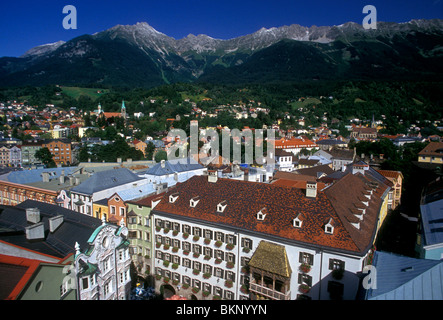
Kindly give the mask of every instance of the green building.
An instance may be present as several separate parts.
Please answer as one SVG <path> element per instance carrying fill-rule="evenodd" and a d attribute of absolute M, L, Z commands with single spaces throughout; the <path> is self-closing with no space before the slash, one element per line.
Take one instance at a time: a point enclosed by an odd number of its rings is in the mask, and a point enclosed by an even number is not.
<path fill-rule="evenodd" d="M 152 203 L 155 203 L 155 199 L 160 197 L 156 194 L 139 199 L 127 202 L 128 206 L 127 222 L 129 231 L 128 236 L 130 243 L 130 248 L 129 248 L 132 260 L 134 262 L 138 275 L 145 277 L 153 272 L 151 272 L 153 264 L 152 260 L 153 258 L 153 241 L 152 236 L 153 234 L 151 216 Z"/>

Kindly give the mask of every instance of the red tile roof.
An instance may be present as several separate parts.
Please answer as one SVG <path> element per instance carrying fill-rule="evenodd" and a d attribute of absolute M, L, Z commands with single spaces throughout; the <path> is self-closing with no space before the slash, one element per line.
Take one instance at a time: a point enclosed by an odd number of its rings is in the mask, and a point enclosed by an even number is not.
<path fill-rule="evenodd" d="M 430 142 L 427 146 L 418 153 L 418 155 L 423 156 L 443 156 L 443 142 Z"/>
<path fill-rule="evenodd" d="M 379 173 L 385 177 L 388 178 L 398 179 L 399 177 L 403 177 L 402 172 L 398 171 L 388 170 L 375 170 Z"/>
<path fill-rule="evenodd" d="M 373 198 L 368 215 L 371 219 L 367 218 L 362 229 L 365 233 L 361 236 L 353 230 L 347 219 L 351 216 L 343 211 L 356 208 L 357 198 L 358 191 L 365 188 L 365 178 L 351 176 L 341 183 L 337 182 L 337 187 L 331 188 L 331 192 L 317 190 L 317 198 L 309 198 L 305 196 L 305 192 L 300 189 L 269 184 L 225 179 L 219 178 L 216 183 L 208 182 L 207 176 L 195 176 L 168 191 L 153 211 L 155 215 L 165 213 L 191 218 L 238 229 L 256 232 L 313 245 L 332 248 L 364 254 L 367 247 L 371 246 L 371 237 L 374 232 L 380 203 L 379 194 Z M 324 224 L 331 220 L 335 224 L 334 234 L 326 234 L 324 230 Z M 300 213 L 305 217 L 301 228 L 294 228 L 293 219 Z M 266 207 L 267 214 L 264 221 L 257 220 L 256 214 Z M 217 213 L 217 205 L 223 201 L 228 205 L 222 213 Z M 195 207 L 190 207 L 190 199 L 200 195 L 200 200 Z M 169 194 L 178 194 L 178 198 L 174 203 L 169 203 Z M 349 199 L 345 199 L 347 205 L 341 205 L 337 202 L 343 200 L 343 195 L 349 194 Z"/>
<path fill-rule="evenodd" d="M 306 139 L 299 139 L 295 138 L 289 139 L 281 138 L 281 139 L 273 141 L 269 141 L 269 143 L 274 143 L 276 149 L 281 149 L 302 148 L 318 147 L 315 143 L 310 140 Z"/>

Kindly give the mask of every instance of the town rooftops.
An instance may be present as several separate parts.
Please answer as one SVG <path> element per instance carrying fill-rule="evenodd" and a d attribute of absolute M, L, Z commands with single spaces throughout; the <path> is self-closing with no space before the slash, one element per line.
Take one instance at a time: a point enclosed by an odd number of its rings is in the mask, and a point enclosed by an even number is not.
<path fill-rule="evenodd" d="M 9 206 L 0 206 L 1 210 L 0 215 L 0 240 L 18 246 L 47 255 L 63 258 L 69 254 L 75 252 L 75 243 L 78 242 L 82 247 L 86 247 L 88 238 L 92 233 L 101 223 L 99 219 L 67 209 L 58 206 L 32 200 L 27 200 L 13 207 Z M 41 236 L 30 240 L 28 232 L 30 227 L 41 227 Z M 38 217 L 35 223 L 28 222 L 27 209 L 34 209 L 34 214 Z"/>
<path fill-rule="evenodd" d="M 171 174 L 184 172 L 196 170 L 200 169 L 204 169 L 204 167 L 192 158 L 185 158 L 183 159 L 179 159 L 164 161 L 156 164 L 152 167 L 147 170 L 142 174 L 146 175 L 150 175 L 161 176 Z"/>
<path fill-rule="evenodd" d="M 137 181 L 144 180 L 130 170 L 126 168 L 118 168 L 94 173 L 91 177 L 79 185 L 70 190 L 73 192 L 90 195 L 96 192 Z"/>
<path fill-rule="evenodd" d="M 352 177 L 336 182 L 337 186 L 330 191 L 315 190 L 314 195 L 308 196 L 308 192 L 300 189 L 269 184 L 218 178 L 214 183 L 208 176 L 195 176 L 167 191 L 154 209 L 154 214 L 180 216 L 184 219 L 200 220 L 244 232 L 259 233 L 264 237 L 275 238 L 285 241 L 303 243 L 308 246 L 333 248 L 339 251 L 352 252 L 358 254 L 365 254 L 372 244 L 377 218 L 382 201 L 380 197 L 385 187 L 381 187 L 374 194 L 368 203 L 370 207 L 367 211 L 360 226 L 361 230 L 357 230 L 357 217 L 345 210 L 357 210 L 361 203 L 361 199 L 368 188 L 366 182 L 370 180 L 360 175 L 359 177 L 348 174 Z M 301 227 L 294 227 L 294 218 L 302 216 Z M 199 200 L 197 204 L 192 206 L 191 200 L 198 196 Z M 326 230 L 326 224 L 333 225 L 333 229 Z M 310 188 L 317 188 L 316 183 L 310 184 Z M 346 206 L 338 203 L 345 200 Z M 223 202 L 223 211 L 218 209 Z"/>
<path fill-rule="evenodd" d="M 0 175 L 0 180 L 2 180 L 20 184 L 27 184 L 39 182 L 43 180 L 42 174 L 45 172 L 49 173 L 49 177 L 52 181 L 52 179 L 58 179 L 63 172 L 66 176 L 78 170 L 78 167 L 64 167 L 62 168 L 54 168 L 36 169 L 28 170 L 12 171 L 5 175 Z"/>

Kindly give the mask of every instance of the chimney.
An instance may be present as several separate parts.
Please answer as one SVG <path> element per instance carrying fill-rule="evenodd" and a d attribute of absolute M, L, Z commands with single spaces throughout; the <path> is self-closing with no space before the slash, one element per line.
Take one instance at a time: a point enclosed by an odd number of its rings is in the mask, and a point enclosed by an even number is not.
<path fill-rule="evenodd" d="M 208 182 L 212 183 L 216 183 L 218 179 L 217 171 L 215 170 L 208 170 Z"/>
<path fill-rule="evenodd" d="M 176 171 L 174 174 L 174 180 L 177 181 L 178 181 L 178 174 Z"/>
<path fill-rule="evenodd" d="M 75 178 L 73 176 L 69 176 L 69 182 L 70 186 L 74 186 L 75 182 Z"/>
<path fill-rule="evenodd" d="M 63 222 L 63 215 L 59 215 L 54 217 L 53 217 L 49 219 L 49 229 L 51 233 L 55 232 L 55 231 Z"/>
<path fill-rule="evenodd" d="M 165 168 L 165 160 L 161 160 L 161 167 L 164 168 Z"/>
<path fill-rule="evenodd" d="M 60 184 L 64 184 L 65 180 L 65 172 L 63 169 L 59 178 L 60 180 Z"/>
<path fill-rule="evenodd" d="M 310 182 L 308 181 L 306 185 L 306 197 L 312 198 L 316 198 L 317 194 L 317 182 Z"/>
<path fill-rule="evenodd" d="M 369 169 L 369 165 L 365 164 L 353 164 L 352 169 L 352 174 L 362 173 L 360 174 L 364 175 L 365 173 L 365 171 Z"/>
<path fill-rule="evenodd" d="M 26 216 L 27 222 L 32 223 L 39 223 L 40 221 L 40 210 L 37 208 L 26 208 Z"/>
<path fill-rule="evenodd" d="M 79 185 L 80 184 L 80 180 L 77 176 L 75 179 L 75 185 Z"/>
<path fill-rule="evenodd" d="M 42 222 L 31 225 L 25 228 L 27 241 L 28 240 L 37 240 L 44 239 L 44 226 L 43 222 Z"/>
<path fill-rule="evenodd" d="M 168 186 L 168 183 L 161 183 L 155 186 L 156 192 L 156 194 L 159 194 L 167 190 Z"/>
<path fill-rule="evenodd" d="M 44 182 L 49 182 L 50 178 L 50 176 L 49 172 L 42 172 L 43 183 Z"/>

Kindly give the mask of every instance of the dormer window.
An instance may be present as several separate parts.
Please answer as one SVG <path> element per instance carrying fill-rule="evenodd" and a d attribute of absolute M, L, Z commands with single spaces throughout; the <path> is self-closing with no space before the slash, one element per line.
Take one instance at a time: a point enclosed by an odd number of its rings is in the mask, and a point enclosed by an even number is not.
<path fill-rule="evenodd" d="M 173 203 L 177 200 L 179 195 L 178 193 L 173 193 L 175 194 L 171 194 L 169 197 L 169 203 Z"/>
<path fill-rule="evenodd" d="M 330 218 L 327 223 L 326 223 L 324 227 L 325 233 L 329 234 L 333 234 L 334 228 L 333 224 L 333 220 L 334 219 Z"/>
<path fill-rule="evenodd" d="M 296 218 L 294 218 L 293 221 L 293 226 L 297 228 L 301 228 L 302 222 L 302 221 Z"/>
<path fill-rule="evenodd" d="M 298 214 L 293 220 L 293 226 L 297 228 L 301 228 L 302 225 L 301 214 Z"/>
<path fill-rule="evenodd" d="M 225 199 L 224 201 L 220 202 L 217 206 L 217 212 L 220 213 L 224 212 L 225 208 L 227 207 L 227 203 Z"/>
<path fill-rule="evenodd" d="M 256 218 L 257 216 L 257 220 L 262 221 L 264 220 L 267 214 L 264 212 L 266 212 L 266 208 L 264 208 L 258 212 Z"/>
<path fill-rule="evenodd" d="M 191 199 L 190 200 L 190 207 L 195 208 L 193 207 L 197 207 L 196 206 L 200 200 L 200 197 L 195 197 Z"/>
<path fill-rule="evenodd" d="M 356 222 L 358 223 L 351 223 L 352 226 L 359 230 L 360 228 L 360 222 Z"/>

